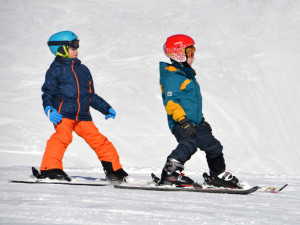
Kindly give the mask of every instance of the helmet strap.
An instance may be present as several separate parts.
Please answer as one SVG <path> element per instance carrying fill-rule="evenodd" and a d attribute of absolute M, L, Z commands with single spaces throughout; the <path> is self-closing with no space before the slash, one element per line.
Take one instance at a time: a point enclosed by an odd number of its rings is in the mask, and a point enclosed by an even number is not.
<path fill-rule="evenodd" d="M 173 63 L 174 63 L 174 62 L 182 66 L 183 67 L 187 67 L 191 68 L 191 66 L 186 62 L 188 61 L 182 62 L 178 62 L 172 59 L 169 60 Z"/>
<path fill-rule="evenodd" d="M 187 61 L 179 63 L 180 64 L 184 67 L 186 67 L 191 68 L 191 67 L 187 62 Z"/>
<path fill-rule="evenodd" d="M 68 51 L 68 47 L 66 46 L 61 46 L 57 51 L 56 56 L 59 56 L 65 58 L 70 58 Z"/>

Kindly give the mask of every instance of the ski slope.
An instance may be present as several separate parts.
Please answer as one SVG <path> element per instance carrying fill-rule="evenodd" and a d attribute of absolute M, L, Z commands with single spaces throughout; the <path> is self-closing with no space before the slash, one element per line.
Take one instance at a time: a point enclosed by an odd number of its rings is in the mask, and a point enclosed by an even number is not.
<path fill-rule="evenodd" d="M 0 67 L 0 224 L 205 224 L 297 224 L 299 216 L 300 152 L 297 148 L 300 144 L 300 103 L 299 78 L 300 44 L 300 2 L 295 0 L 283 0 L 237 1 L 225 0 L 199 1 L 155 0 L 141 2 L 137 0 L 118 1 L 88 0 L 83 1 L 33 0 L 1 0 L 0 9 L 1 48 Z M 11 178 L 28 178 L 31 166 L 39 167 L 47 140 L 55 130 L 43 112 L 40 89 L 44 81 L 44 75 L 53 58 L 46 44 L 52 34 L 62 30 L 73 30 L 80 38 L 79 59 L 88 66 L 93 76 L 96 92 L 114 107 L 117 113 L 116 120 L 104 120 L 104 116 L 95 110 L 91 111 L 95 123 L 99 129 L 117 148 L 124 168 L 135 178 L 149 180 L 151 172 L 160 173 L 167 156 L 176 146 L 176 140 L 168 129 L 166 115 L 160 95 L 158 61 L 168 61 L 161 48 L 168 36 L 179 33 L 187 34 L 195 39 L 197 51 L 194 65 L 203 96 L 203 112 L 207 121 L 212 125 L 214 135 L 222 142 L 227 168 L 239 178 L 260 186 L 290 184 L 284 192 L 274 195 L 258 193 L 247 196 L 238 196 L 184 193 L 165 193 L 116 190 L 111 187 L 96 187 L 34 186 L 7 183 Z M 75 135 L 64 157 L 64 169 L 72 176 L 104 177 L 103 172 L 97 157 L 84 141 Z M 186 165 L 186 174 L 197 180 L 202 180 L 201 175 L 207 168 L 204 153 L 200 151 Z"/>

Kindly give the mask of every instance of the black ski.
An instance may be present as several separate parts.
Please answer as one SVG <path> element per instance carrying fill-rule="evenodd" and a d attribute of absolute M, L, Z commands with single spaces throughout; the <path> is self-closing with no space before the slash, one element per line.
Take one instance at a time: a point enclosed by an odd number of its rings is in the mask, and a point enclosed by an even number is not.
<path fill-rule="evenodd" d="M 194 192 L 209 193 L 213 193 L 234 194 L 240 194 L 244 195 L 249 194 L 255 192 L 258 188 L 258 186 L 252 187 L 248 189 L 243 189 L 223 188 L 219 188 L 211 186 L 207 186 L 207 187 L 196 183 L 193 187 L 179 187 L 167 185 L 164 185 L 160 184 L 160 179 L 156 176 L 153 174 L 151 174 L 152 178 L 154 182 L 142 185 L 133 185 L 124 183 L 122 184 L 118 184 L 114 185 L 115 188 L 124 189 L 142 190 L 155 191 L 170 191 L 168 192 L 175 191 Z"/>
<path fill-rule="evenodd" d="M 66 182 L 59 181 L 55 181 L 37 180 L 33 181 L 29 180 L 10 180 L 11 183 L 17 183 L 34 184 L 51 184 L 68 185 L 73 185 L 90 186 L 106 186 L 109 184 L 107 183 L 100 183 L 85 182 L 70 182 L 66 181 Z"/>
<path fill-rule="evenodd" d="M 32 178 L 28 180 L 12 180 L 8 181 L 11 183 L 15 183 L 34 184 L 50 184 L 69 185 L 89 186 L 107 186 L 109 183 L 106 179 L 100 178 L 85 177 L 77 176 L 70 177 L 72 178 L 71 181 L 53 180 L 47 178 L 42 179 L 40 174 L 38 170 L 36 168 L 32 167 L 32 171 L 34 178 Z M 81 181 L 77 181 L 75 180 L 79 178 L 80 180 L 84 180 L 83 182 Z"/>

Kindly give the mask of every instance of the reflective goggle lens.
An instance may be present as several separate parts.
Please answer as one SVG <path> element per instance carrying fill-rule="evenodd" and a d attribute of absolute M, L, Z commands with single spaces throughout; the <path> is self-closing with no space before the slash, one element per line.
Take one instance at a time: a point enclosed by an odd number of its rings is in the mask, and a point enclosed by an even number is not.
<path fill-rule="evenodd" d="M 79 40 L 77 39 L 75 39 L 70 42 L 70 47 L 75 48 L 75 49 L 79 48 Z"/>

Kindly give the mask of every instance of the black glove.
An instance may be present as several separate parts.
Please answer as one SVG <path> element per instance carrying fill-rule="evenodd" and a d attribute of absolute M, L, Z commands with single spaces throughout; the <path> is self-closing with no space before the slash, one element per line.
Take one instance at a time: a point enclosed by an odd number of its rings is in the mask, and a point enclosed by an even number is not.
<path fill-rule="evenodd" d="M 205 121 L 205 120 L 204 116 L 202 119 L 202 123 L 205 128 L 209 131 L 212 132 L 212 129 L 209 123 Z"/>
<path fill-rule="evenodd" d="M 183 126 L 181 127 L 185 130 L 184 131 L 185 136 L 190 137 L 195 137 L 196 133 L 196 130 L 194 126 L 190 121 L 188 118 L 185 118 L 179 122 L 180 126 Z"/>

